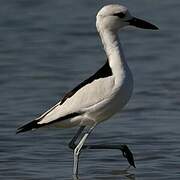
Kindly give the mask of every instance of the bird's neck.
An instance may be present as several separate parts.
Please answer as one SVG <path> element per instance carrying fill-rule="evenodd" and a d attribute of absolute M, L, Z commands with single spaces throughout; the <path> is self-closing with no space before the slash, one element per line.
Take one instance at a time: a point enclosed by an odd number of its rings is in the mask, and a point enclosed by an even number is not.
<path fill-rule="evenodd" d="M 123 75 L 124 71 L 127 66 L 121 46 L 120 42 L 119 41 L 118 34 L 115 32 L 108 30 L 102 29 L 104 30 L 98 29 L 100 36 L 102 40 L 102 43 L 104 47 L 104 49 L 108 58 L 108 61 L 113 73 L 116 77 L 119 77 Z"/>

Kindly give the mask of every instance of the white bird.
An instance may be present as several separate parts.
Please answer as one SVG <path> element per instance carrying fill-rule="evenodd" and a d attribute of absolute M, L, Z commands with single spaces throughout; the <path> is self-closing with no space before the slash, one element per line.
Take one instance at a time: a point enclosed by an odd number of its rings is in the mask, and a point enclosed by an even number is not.
<path fill-rule="evenodd" d="M 53 124 L 63 128 L 68 128 L 76 126 L 80 126 L 78 131 L 69 144 L 69 145 L 74 151 L 74 164 L 73 171 L 74 175 L 78 175 L 78 169 L 79 155 L 82 149 L 86 148 L 89 149 L 121 149 L 125 158 L 126 157 L 131 165 L 135 167 L 132 153 L 130 151 L 126 145 L 84 145 L 85 141 L 96 125 L 103 121 L 108 119 L 117 112 L 119 112 L 124 107 L 131 97 L 133 89 L 133 78 L 130 70 L 124 56 L 118 36 L 118 31 L 126 26 L 131 25 L 141 28 L 154 30 L 158 29 L 156 26 L 145 21 L 132 16 L 126 7 L 116 4 L 111 4 L 103 7 L 98 13 L 96 17 L 96 26 L 102 42 L 107 58 L 107 62 L 93 75 L 81 83 L 65 95 L 60 102 L 39 117 L 27 124 L 17 129 L 17 133 L 23 132 L 34 129 Z M 86 126 L 87 130 L 80 140 L 76 146 L 75 142 L 83 131 Z"/>

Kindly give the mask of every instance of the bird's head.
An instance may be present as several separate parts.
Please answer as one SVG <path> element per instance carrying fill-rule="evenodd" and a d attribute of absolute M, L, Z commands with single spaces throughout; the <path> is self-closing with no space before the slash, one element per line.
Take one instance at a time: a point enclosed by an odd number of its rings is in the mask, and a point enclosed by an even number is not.
<path fill-rule="evenodd" d="M 98 13 L 96 17 L 96 24 L 98 31 L 101 27 L 101 29 L 106 29 L 114 31 L 118 31 L 119 29 L 129 25 L 135 26 L 140 28 L 147 29 L 157 30 L 159 28 L 154 25 L 150 23 L 135 17 L 131 15 L 127 8 L 124 6 L 116 4 L 110 4 L 112 5 L 107 5 L 102 8 Z"/>

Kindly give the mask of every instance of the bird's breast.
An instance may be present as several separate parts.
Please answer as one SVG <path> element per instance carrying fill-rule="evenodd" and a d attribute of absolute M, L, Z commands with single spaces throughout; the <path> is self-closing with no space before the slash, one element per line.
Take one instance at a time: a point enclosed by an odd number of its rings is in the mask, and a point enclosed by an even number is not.
<path fill-rule="evenodd" d="M 103 102 L 105 103 L 98 107 L 95 115 L 98 122 L 99 122 L 103 121 L 109 118 L 116 113 L 122 110 L 122 108 L 126 105 L 130 98 L 132 94 L 133 90 L 133 79 L 131 71 L 130 72 L 129 67 L 124 73 L 122 78 L 121 76 L 119 83 L 115 85 L 113 89 L 112 90 L 112 94 Z"/>
<path fill-rule="evenodd" d="M 120 109 L 119 107 L 119 111 L 120 110 L 124 107 L 129 100 L 132 94 L 133 90 L 133 77 L 131 72 L 128 66 L 126 65 L 123 71 L 123 76 L 122 80 L 120 77 L 120 81 L 118 86 L 117 84 L 117 98 Z"/>

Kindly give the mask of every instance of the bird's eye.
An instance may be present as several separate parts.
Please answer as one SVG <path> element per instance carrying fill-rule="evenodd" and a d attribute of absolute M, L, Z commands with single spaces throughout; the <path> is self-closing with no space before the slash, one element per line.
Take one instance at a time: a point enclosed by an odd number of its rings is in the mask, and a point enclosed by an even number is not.
<path fill-rule="evenodd" d="M 113 14 L 114 16 L 118 16 L 120 18 L 124 18 L 125 17 L 125 13 L 122 12 Z"/>

